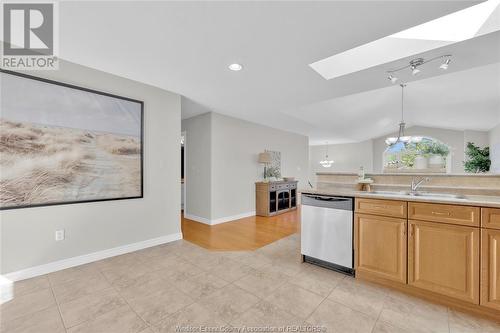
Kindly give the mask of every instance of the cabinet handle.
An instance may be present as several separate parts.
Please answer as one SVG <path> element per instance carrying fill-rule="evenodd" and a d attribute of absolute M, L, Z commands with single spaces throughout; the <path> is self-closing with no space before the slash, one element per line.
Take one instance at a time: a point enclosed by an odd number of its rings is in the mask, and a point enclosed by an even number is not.
<path fill-rule="evenodd" d="M 403 236 L 405 236 L 407 232 L 407 227 L 406 222 L 403 226 Z"/>
<path fill-rule="evenodd" d="M 410 236 L 413 237 L 414 235 L 414 225 L 410 225 Z"/>
<path fill-rule="evenodd" d="M 387 209 L 387 206 L 375 205 L 374 204 L 373 208 L 383 209 Z"/>
<path fill-rule="evenodd" d="M 439 212 L 433 211 L 431 212 L 433 215 L 446 216 L 450 216 L 451 213 L 449 212 Z"/>

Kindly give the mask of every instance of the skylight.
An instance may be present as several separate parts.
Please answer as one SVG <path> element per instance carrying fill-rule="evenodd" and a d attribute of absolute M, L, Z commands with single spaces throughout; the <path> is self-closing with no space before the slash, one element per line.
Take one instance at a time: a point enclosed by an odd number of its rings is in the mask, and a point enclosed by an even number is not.
<path fill-rule="evenodd" d="M 315 62 L 309 65 L 312 68 L 327 80 L 393 61 L 461 41 L 489 33 L 500 29 L 500 0 L 489 0 L 482 3 L 405 30 Z"/>
<path fill-rule="evenodd" d="M 500 0 L 490 0 L 474 6 L 473 6 L 439 18 L 394 34 L 388 37 L 411 39 L 432 40 L 450 41 L 457 42 L 472 38 L 476 36 L 480 29 L 500 3 Z"/>

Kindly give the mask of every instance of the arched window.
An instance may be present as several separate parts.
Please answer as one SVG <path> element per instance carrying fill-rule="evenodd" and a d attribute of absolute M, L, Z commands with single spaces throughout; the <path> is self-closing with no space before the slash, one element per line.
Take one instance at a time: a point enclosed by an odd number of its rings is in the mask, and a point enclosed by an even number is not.
<path fill-rule="evenodd" d="M 441 141 L 428 137 L 424 137 L 412 136 L 410 142 L 406 143 L 400 142 L 388 146 L 383 155 L 384 172 L 427 172 L 446 173 L 449 168 L 450 162 L 450 147 Z"/>

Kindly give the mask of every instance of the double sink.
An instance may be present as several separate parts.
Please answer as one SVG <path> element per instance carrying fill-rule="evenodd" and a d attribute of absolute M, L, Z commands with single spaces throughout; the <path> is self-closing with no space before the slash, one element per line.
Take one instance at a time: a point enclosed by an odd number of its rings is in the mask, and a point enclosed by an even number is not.
<path fill-rule="evenodd" d="M 467 197 L 463 195 L 457 194 L 442 193 L 428 192 L 421 192 L 399 191 L 371 191 L 373 192 L 368 192 L 370 193 L 384 195 L 406 196 L 410 197 L 414 196 L 415 197 L 424 197 L 433 198 L 440 199 L 438 198 L 449 199 L 467 199 Z"/>

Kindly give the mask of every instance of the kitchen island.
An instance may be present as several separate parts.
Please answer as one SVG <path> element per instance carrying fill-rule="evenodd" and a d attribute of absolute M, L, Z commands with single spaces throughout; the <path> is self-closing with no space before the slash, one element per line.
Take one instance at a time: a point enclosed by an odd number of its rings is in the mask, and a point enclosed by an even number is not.
<path fill-rule="evenodd" d="M 302 196 L 343 197 L 354 197 L 354 231 L 353 240 L 355 277 L 384 285 L 412 295 L 495 319 L 500 318 L 500 195 L 463 194 L 460 187 L 450 193 L 433 192 L 429 193 L 403 191 L 397 186 L 389 191 L 364 192 L 342 186 L 337 189 L 330 184 L 322 188 L 302 189 Z"/>

